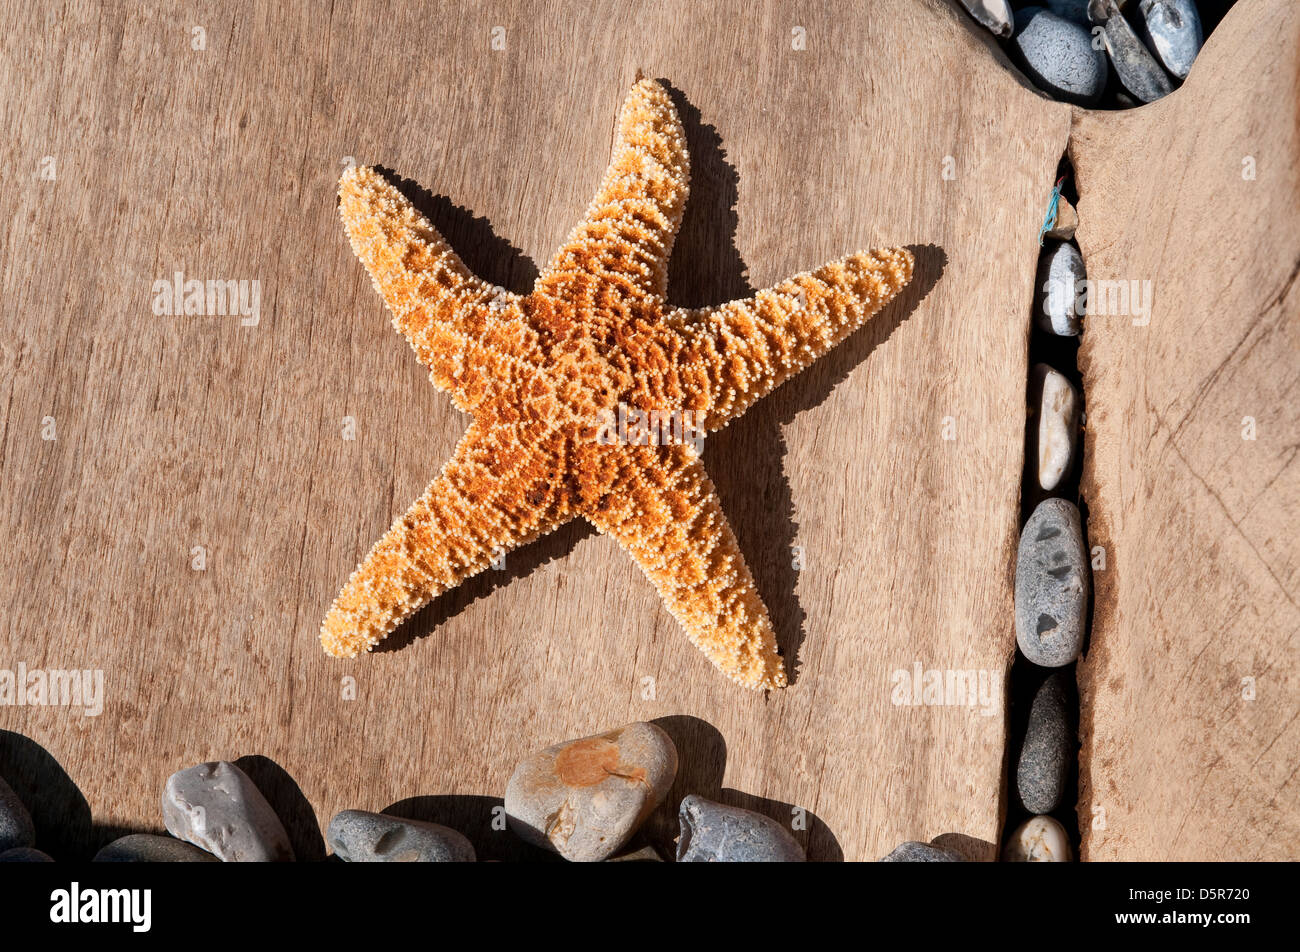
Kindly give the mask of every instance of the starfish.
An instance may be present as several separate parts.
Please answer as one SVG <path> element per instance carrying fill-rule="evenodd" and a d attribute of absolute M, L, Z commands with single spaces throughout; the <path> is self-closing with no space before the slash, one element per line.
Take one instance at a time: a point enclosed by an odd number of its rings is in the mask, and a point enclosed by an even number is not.
<path fill-rule="evenodd" d="M 434 383 L 474 419 L 439 475 L 369 552 L 342 589 L 321 626 L 321 645 L 330 656 L 351 657 L 372 648 L 431 599 L 493 564 L 501 555 L 582 516 L 618 542 L 638 564 L 689 637 L 722 672 L 746 688 L 776 689 L 788 683 L 770 619 L 700 457 L 698 434 L 717 431 L 859 328 L 911 279 L 913 258 L 903 247 L 860 253 L 797 275 L 747 299 L 696 310 L 672 308 L 666 303 L 667 264 L 688 197 L 689 161 L 682 125 L 666 90 L 654 80 L 639 80 L 620 111 L 612 159 L 588 211 L 526 296 L 509 293 L 474 276 L 440 235 L 381 172 L 360 166 L 343 173 L 338 207 L 353 249 Z M 609 428 L 614 420 L 651 421 L 651 426 Z"/>

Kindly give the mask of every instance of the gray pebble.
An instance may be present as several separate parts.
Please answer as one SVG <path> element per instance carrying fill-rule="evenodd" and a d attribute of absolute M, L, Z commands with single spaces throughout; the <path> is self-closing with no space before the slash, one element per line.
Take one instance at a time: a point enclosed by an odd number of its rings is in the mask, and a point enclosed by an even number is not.
<path fill-rule="evenodd" d="M 35 841 L 35 828 L 30 814 L 15 792 L 0 777 L 0 852 L 22 847 L 31 847 Z"/>
<path fill-rule="evenodd" d="M 18 847 L 0 853 L 0 863 L 54 863 L 53 858 L 40 850 L 30 847 Z"/>
<path fill-rule="evenodd" d="M 163 814 L 166 828 L 173 836 L 194 844 L 226 862 L 289 862 L 295 859 L 286 831 L 270 805 L 249 777 L 232 763 L 222 761 L 205 763 L 178 771 L 168 779 L 162 799 Z"/>
<path fill-rule="evenodd" d="M 1043 667 L 1061 667 L 1077 659 L 1083 645 L 1090 578 L 1078 509 L 1066 499 L 1050 498 L 1039 504 L 1026 523 L 1019 540 L 1015 586 L 1015 614 L 1018 646 L 1028 660 Z"/>
<path fill-rule="evenodd" d="M 953 851 L 916 841 L 908 841 L 901 844 L 889 854 L 881 859 L 880 862 L 963 862 L 962 857 Z"/>
<path fill-rule="evenodd" d="M 1143 103 L 1153 102 L 1172 92 L 1173 86 L 1167 74 L 1138 37 L 1127 20 L 1114 4 L 1113 0 L 1109 0 L 1103 35 L 1107 52 L 1119 78 L 1124 87 Z"/>
<path fill-rule="evenodd" d="M 475 862 L 476 856 L 470 841 L 458 831 L 439 824 L 356 810 L 347 810 L 339 813 L 330 821 L 326 836 L 336 855 L 347 862 Z"/>
<path fill-rule="evenodd" d="M 1086 272 L 1081 254 L 1075 246 L 1068 242 L 1046 242 L 1038 263 L 1036 279 L 1036 319 L 1041 329 L 1058 336 L 1076 336 L 1080 333 L 1086 289 Z"/>
<path fill-rule="evenodd" d="M 678 862 L 803 862 L 806 858 L 803 849 L 784 826 L 769 817 L 749 810 L 720 804 L 696 795 L 688 795 L 681 803 L 679 812 L 680 828 L 676 857 Z"/>
<path fill-rule="evenodd" d="M 999 37 L 1007 38 L 1011 36 L 1013 31 L 1013 19 L 1008 0 L 959 0 L 976 21 Z"/>
<path fill-rule="evenodd" d="M 1067 779 L 1072 738 L 1068 719 L 1069 671 L 1058 671 L 1050 676 L 1040 685 L 1031 703 L 1027 731 L 1020 752 L 1017 767 L 1017 789 L 1022 803 L 1030 812 L 1038 814 L 1050 813 L 1059 805 Z"/>
<path fill-rule="evenodd" d="M 636 722 L 606 733 L 572 740 L 548 748 L 518 763 L 508 783 L 505 798 L 506 819 L 518 835 L 527 842 L 557 852 L 571 861 L 592 862 L 607 859 L 621 848 L 653 810 L 665 799 L 676 775 L 678 755 L 671 738 L 655 724 Z"/>
<path fill-rule="evenodd" d="M 1027 7 L 1015 13 L 1015 34 L 1010 43 L 1011 49 L 1035 85 L 1059 99 L 1083 105 L 1095 104 L 1104 91 L 1108 74 L 1105 53 L 1093 47 L 1088 30 L 1079 24 L 1038 7 Z"/>
<path fill-rule="evenodd" d="M 1181 80 L 1185 79 L 1203 43 L 1202 23 L 1194 0 L 1141 0 L 1140 6 L 1146 38 L 1149 46 L 1169 73 Z"/>
<path fill-rule="evenodd" d="M 98 863 L 156 862 L 219 862 L 218 858 L 189 843 L 169 836 L 143 833 L 124 836 L 106 845 L 97 852 L 92 861 Z"/>

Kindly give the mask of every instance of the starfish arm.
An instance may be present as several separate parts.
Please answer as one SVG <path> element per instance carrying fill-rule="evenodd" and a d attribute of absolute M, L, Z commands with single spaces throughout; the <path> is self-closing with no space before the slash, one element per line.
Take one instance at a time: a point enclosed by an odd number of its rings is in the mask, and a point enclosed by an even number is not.
<path fill-rule="evenodd" d="M 602 280 L 619 289 L 625 297 L 664 296 L 667 282 L 667 265 L 687 199 L 689 184 L 689 160 L 682 125 L 667 91 L 657 81 L 643 79 L 632 88 L 621 110 L 612 157 L 600 186 L 585 215 L 538 280 L 539 289 L 555 291 L 579 282 Z"/>
<path fill-rule="evenodd" d="M 603 533 L 614 537 L 634 558 L 690 639 L 728 677 L 747 688 L 774 689 L 786 686 L 786 673 L 776 645 L 773 627 L 713 486 L 698 456 L 688 446 L 624 446 L 607 451 L 617 455 L 618 476 L 609 492 L 585 510 L 588 519 Z"/>
<path fill-rule="evenodd" d="M 907 249 L 897 248 L 857 254 L 796 276 L 750 298 L 702 310 L 674 310 L 665 316 L 664 334 L 685 337 L 685 346 L 673 347 L 666 342 L 664 349 L 677 352 L 673 373 L 687 392 L 683 406 L 700 414 L 699 423 L 707 431 L 716 431 L 742 414 L 753 403 L 814 362 L 871 318 L 910 281 L 914 259 Z"/>
<path fill-rule="evenodd" d="M 372 648 L 435 596 L 488 567 L 506 552 L 559 527 L 570 518 L 554 481 L 555 460 L 535 444 L 527 448 L 509 428 L 488 429 L 475 422 L 461 440 L 453 457 L 424 493 L 373 547 L 339 594 L 321 625 L 321 644 L 327 654 L 349 658 Z"/>
<path fill-rule="evenodd" d="M 465 394 L 484 390 L 483 365 L 494 360 L 490 342 L 497 338 L 518 338 L 527 332 L 519 321 L 521 299 L 474 276 L 433 226 L 386 177 L 371 167 L 348 169 L 340 180 L 339 211 L 354 251 L 371 276 L 375 287 L 390 309 L 394 326 L 407 338 L 420 361 L 430 368 L 433 384 L 464 399 L 458 401 L 463 410 L 473 403 Z"/>

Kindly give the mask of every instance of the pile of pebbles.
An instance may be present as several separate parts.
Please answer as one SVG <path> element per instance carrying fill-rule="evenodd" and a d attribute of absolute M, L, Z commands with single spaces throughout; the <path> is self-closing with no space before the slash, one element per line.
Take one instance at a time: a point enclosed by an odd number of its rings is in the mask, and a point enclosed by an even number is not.
<path fill-rule="evenodd" d="M 1130 108 L 1163 98 L 1185 80 L 1202 45 L 1206 28 L 1196 0 L 959 0 L 975 20 L 1002 39 L 1009 55 L 1037 87 L 1059 100 L 1093 108 Z"/>

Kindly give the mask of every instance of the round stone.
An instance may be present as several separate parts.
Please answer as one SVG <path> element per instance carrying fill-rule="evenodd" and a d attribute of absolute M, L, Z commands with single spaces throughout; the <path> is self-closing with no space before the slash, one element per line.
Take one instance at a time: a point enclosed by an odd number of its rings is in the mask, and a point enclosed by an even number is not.
<path fill-rule="evenodd" d="M 1079 24 L 1038 7 L 1027 7 L 1016 12 L 1014 17 L 1015 33 L 1010 42 L 1011 51 L 1035 85 L 1059 99 L 1081 105 L 1095 105 L 1105 89 L 1108 73 L 1105 52 L 1093 48 L 1089 31 Z"/>
<path fill-rule="evenodd" d="M 347 862 L 474 862 L 476 858 L 471 842 L 458 831 L 438 824 L 355 810 L 346 810 L 336 815 L 328 826 L 327 839 L 337 856 Z"/>
<path fill-rule="evenodd" d="M 1036 279 L 1036 319 L 1043 330 L 1058 336 L 1077 336 L 1080 332 L 1086 294 L 1086 272 L 1081 254 L 1075 246 L 1068 242 L 1048 242 L 1040 256 Z"/>
<path fill-rule="evenodd" d="M 906 841 L 898 846 L 889 854 L 879 861 L 883 862 L 963 862 L 963 857 L 952 851 L 917 841 Z"/>
<path fill-rule="evenodd" d="M 1072 858 L 1069 838 L 1063 826 L 1051 816 L 1035 816 L 1021 824 L 1008 840 L 1003 852 L 1003 861 L 1008 862 L 1069 862 Z"/>
<path fill-rule="evenodd" d="M 1015 583 L 1015 615 L 1018 646 L 1028 660 L 1044 667 L 1061 667 L 1077 659 L 1083 646 L 1090 576 L 1078 509 L 1067 500 L 1052 498 L 1041 502 L 1031 515 L 1020 536 Z"/>
<path fill-rule="evenodd" d="M 1042 489 L 1053 491 L 1072 470 L 1079 426 L 1080 401 L 1076 390 L 1066 377 L 1045 364 L 1036 364 L 1032 372 L 1030 394 L 1031 422 L 1036 416 L 1037 426 L 1030 429 L 1034 439 L 1033 449 L 1037 467 L 1037 478 Z"/>
<path fill-rule="evenodd" d="M 1048 813 L 1056 809 L 1061 800 L 1069 772 L 1072 735 L 1069 722 L 1070 672 L 1057 670 L 1040 685 L 1031 703 L 1026 734 L 1019 753 L 1016 776 L 1018 793 L 1025 808 L 1036 814 Z"/>
<path fill-rule="evenodd" d="M 746 809 L 721 804 L 696 795 L 688 795 L 681 803 L 679 811 L 680 829 L 677 850 L 677 862 L 803 862 L 806 858 L 803 849 L 783 825 L 765 815 Z"/>
<path fill-rule="evenodd" d="M 525 841 L 556 852 L 572 861 L 601 861 L 615 854 L 667 795 L 677 772 L 677 750 L 668 735 L 654 724 L 639 721 L 605 733 L 569 741 L 548 748 L 518 763 L 510 779 L 505 794 L 506 816 L 511 827 Z"/>
<path fill-rule="evenodd" d="M 209 762 L 178 771 L 167 780 L 161 804 L 166 828 L 173 836 L 191 843 L 226 862 L 285 862 L 295 860 L 287 833 L 273 809 L 249 777 L 235 765 L 228 762 Z"/>
<path fill-rule="evenodd" d="M 0 853 L 0 863 L 54 863 L 53 858 L 40 850 L 30 847 L 18 847 Z"/>
<path fill-rule="evenodd" d="M 168 836 L 141 833 L 127 835 L 111 842 L 99 850 L 92 861 L 97 863 L 162 862 L 219 862 L 217 857 L 187 842 Z"/>
<path fill-rule="evenodd" d="M 0 852 L 22 847 L 31 847 L 35 841 L 35 828 L 31 815 L 17 795 L 1 777 L 0 780 Z"/>

